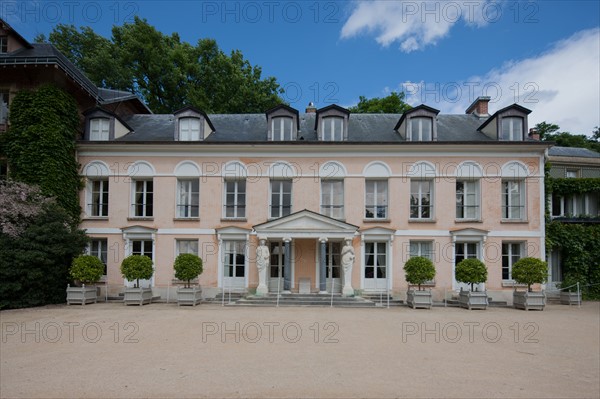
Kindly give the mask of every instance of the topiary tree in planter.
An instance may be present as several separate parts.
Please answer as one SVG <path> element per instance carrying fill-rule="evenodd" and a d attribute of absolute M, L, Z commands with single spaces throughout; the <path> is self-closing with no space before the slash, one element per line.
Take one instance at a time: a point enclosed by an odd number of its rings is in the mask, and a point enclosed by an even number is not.
<path fill-rule="evenodd" d="M 409 284 L 409 288 L 407 292 L 407 304 L 413 308 L 431 308 L 432 304 L 431 290 L 421 290 L 421 285 L 435 277 L 436 271 L 433 262 L 426 257 L 416 257 L 412 257 L 404 264 L 405 279 Z M 410 284 L 418 286 L 418 290 L 410 289 Z"/>
<path fill-rule="evenodd" d="M 201 258 L 194 254 L 179 254 L 174 262 L 175 276 L 178 280 L 187 281 L 185 287 L 177 289 L 177 301 L 178 305 L 190 305 L 194 306 L 202 300 L 202 291 L 200 286 L 191 287 L 190 281 L 199 276 L 203 271 L 203 263 Z"/>
<path fill-rule="evenodd" d="M 67 287 L 67 305 L 76 304 L 97 303 L 97 290 L 95 286 L 89 286 L 89 284 L 93 284 L 101 278 L 104 272 L 104 265 L 98 257 L 89 255 L 80 255 L 73 260 L 70 270 L 70 274 L 73 279 L 82 283 L 82 287 Z"/>
<path fill-rule="evenodd" d="M 513 266 L 512 271 L 512 278 L 518 283 L 528 285 L 527 291 L 519 291 L 515 289 L 513 293 L 513 307 L 528 310 L 543 310 L 546 303 L 546 296 L 543 291 L 537 292 L 533 292 L 531 286 L 537 283 L 541 284 L 546 281 L 548 273 L 548 268 L 547 263 L 539 259 L 530 257 L 525 257 L 516 262 Z"/>
<path fill-rule="evenodd" d="M 478 259 L 472 258 L 467 258 L 458 263 L 455 270 L 455 277 L 457 281 L 464 283 L 470 284 L 470 291 L 465 291 L 461 290 L 459 294 L 459 304 L 463 307 L 469 309 L 486 309 L 489 303 L 486 291 L 478 292 L 474 291 L 474 284 L 484 283 L 487 279 L 487 269 L 484 263 Z"/>
<path fill-rule="evenodd" d="M 121 272 L 124 278 L 131 282 L 136 281 L 135 288 L 126 287 L 124 295 L 124 305 L 137 304 L 142 305 L 147 303 L 151 303 L 152 297 L 152 292 L 151 288 L 140 288 L 140 279 L 150 279 L 153 274 L 153 265 L 152 261 L 148 256 L 140 255 L 131 255 L 124 259 L 121 265 Z"/>

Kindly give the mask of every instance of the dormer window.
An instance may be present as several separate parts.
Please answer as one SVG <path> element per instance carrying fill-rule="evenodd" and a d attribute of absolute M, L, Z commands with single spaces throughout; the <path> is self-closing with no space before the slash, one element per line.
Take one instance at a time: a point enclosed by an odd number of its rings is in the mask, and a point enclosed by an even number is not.
<path fill-rule="evenodd" d="M 519 117 L 502 117 L 500 140 L 507 141 L 523 141 L 523 119 Z"/>
<path fill-rule="evenodd" d="M 110 122 L 108 118 L 91 118 L 90 121 L 90 132 L 89 139 L 92 141 L 109 141 L 110 126 Z"/>
<path fill-rule="evenodd" d="M 292 140 L 293 134 L 293 117 L 273 117 L 272 120 L 272 127 L 271 125 L 272 133 L 272 141 L 288 141 Z"/>
<path fill-rule="evenodd" d="M 201 140 L 200 133 L 200 119 L 191 117 L 179 118 L 179 141 L 197 141 Z"/>
<path fill-rule="evenodd" d="M 410 119 L 409 134 L 409 141 L 432 141 L 433 133 L 433 119 L 428 117 L 414 117 Z"/>
<path fill-rule="evenodd" d="M 8 36 L 2 35 L 4 36 L 0 36 L 0 54 L 6 54 L 8 51 Z"/>
<path fill-rule="evenodd" d="M 344 120 L 340 117 L 327 117 L 322 119 L 322 141 L 343 141 L 343 124 Z"/>

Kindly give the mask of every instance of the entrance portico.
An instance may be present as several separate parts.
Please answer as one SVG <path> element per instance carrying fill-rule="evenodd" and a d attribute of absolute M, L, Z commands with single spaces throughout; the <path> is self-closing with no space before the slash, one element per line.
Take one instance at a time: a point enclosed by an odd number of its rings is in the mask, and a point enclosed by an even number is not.
<path fill-rule="evenodd" d="M 353 237 L 357 235 L 358 227 L 308 210 L 304 210 L 254 226 L 254 230 L 258 236 L 259 240 L 267 240 L 271 251 L 268 279 L 282 279 L 269 282 L 269 291 L 289 292 L 296 287 L 295 280 L 310 279 L 311 283 L 311 288 L 320 293 L 341 291 L 341 275 L 344 271 L 340 263 L 341 253 L 332 253 L 333 249 L 337 252 L 341 251 L 344 241 L 348 239 L 352 243 Z M 344 294 L 350 295 L 351 287 L 347 287 Z M 315 284 L 312 283 L 312 276 L 315 276 Z M 351 266 L 346 273 L 351 274 Z M 283 286 L 278 282 L 282 280 Z"/>

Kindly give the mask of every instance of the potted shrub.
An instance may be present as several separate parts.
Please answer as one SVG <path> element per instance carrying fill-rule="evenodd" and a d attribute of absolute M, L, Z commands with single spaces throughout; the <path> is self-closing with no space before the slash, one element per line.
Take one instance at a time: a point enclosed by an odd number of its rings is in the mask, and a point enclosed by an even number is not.
<path fill-rule="evenodd" d="M 581 305 L 581 293 L 577 287 L 578 280 L 572 277 L 566 277 L 561 284 L 557 285 L 560 290 L 560 300 L 561 304 L 570 305 Z"/>
<path fill-rule="evenodd" d="M 527 291 L 519 291 L 515 288 L 513 295 L 513 307 L 527 310 L 544 310 L 546 302 L 546 294 L 542 291 L 532 292 L 532 284 L 541 284 L 545 282 L 547 278 L 548 270 L 547 263 L 539 259 L 530 257 L 525 257 L 516 262 L 513 266 L 512 271 L 512 278 L 518 283 L 527 285 Z"/>
<path fill-rule="evenodd" d="M 190 305 L 194 306 L 202 300 L 202 291 L 200 285 L 191 286 L 191 280 L 195 279 L 202 273 L 203 269 L 202 259 L 194 254 L 181 254 L 176 257 L 174 264 L 175 274 L 176 278 L 182 281 L 186 281 L 185 286 L 177 290 L 177 305 Z"/>
<path fill-rule="evenodd" d="M 140 255 L 131 255 L 124 259 L 121 265 L 121 273 L 125 279 L 131 282 L 136 281 L 134 287 L 126 287 L 124 295 L 124 305 L 134 304 L 141 305 L 152 302 L 152 288 L 141 288 L 139 279 L 150 279 L 153 274 L 153 268 L 152 261 L 148 256 Z"/>
<path fill-rule="evenodd" d="M 455 276 L 457 281 L 464 283 L 470 284 L 470 290 L 468 291 L 461 289 L 459 296 L 459 303 L 461 307 L 469 309 L 486 309 L 489 303 L 487 293 L 486 291 L 478 291 L 474 290 L 474 284 L 484 283 L 487 279 L 487 269 L 484 263 L 478 259 L 472 258 L 464 259 L 456 265 Z"/>
<path fill-rule="evenodd" d="M 431 290 L 422 290 L 421 285 L 435 277 L 436 271 L 432 261 L 424 257 L 412 257 L 404 264 L 405 280 L 409 283 L 409 287 L 407 294 L 407 304 L 413 308 L 424 308 L 431 309 L 432 305 L 432 299 Z M 417 290 L 410 288 L 410 284 L 418 286 Z"/>
<path fill-rule="evenodd" d="M 90 255 L 80 255 L 73 260 L 70 270 L 70 275 L 76 282 L 80 282 L 82 285 L 73 287 L 69 284 L 67 288 L 67 305 L 76 304 L 84 305 L 88 303 L 97 303 L 97 288 L 93 284 L 101 278 L 104 272 L 104 265 L 98 257 Z"/>

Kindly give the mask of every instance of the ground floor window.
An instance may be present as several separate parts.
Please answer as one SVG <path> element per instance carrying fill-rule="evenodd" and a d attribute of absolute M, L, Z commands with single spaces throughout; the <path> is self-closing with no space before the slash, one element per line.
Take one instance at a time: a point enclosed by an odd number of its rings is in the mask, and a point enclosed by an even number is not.
<path fill-rule="evenodd" d="M 365 279 L 385 279 L 387 271 L 387 242 L 367 242 L 365 245 Z"/>
<path fill-rule="evenodd" d="M 89 254 L 97 257 L 101 260 L 104 265 L 104 270 L 103 275 L 107 275 L 107 238 L 93 238 L 90 243 L 89 248 Z"/>
<path fill-rule="evenodd" d="M 199 255 L 198 246 L 198 241 L 196 240 L 189 240 L 180 239 L 176 240 L 176 255 L 183 254 L 190 254 Z"/>
<path fill-rule="evenodd" d="M 502 243 L 502 280 L 512 280 L 512 268 L 515 263 L 521 258 L 523 249 L 523 243 Z"/>
<path fill-rule="evenodd" d="M 142 255 L 147 256 L 151 259 L 153 259 L 152 240 L 131 240 L 132 250 L 132 255 Z"/>
<path fill-rule="evenodd" d="M 223 241 L 224 249 L 224 277 L 245 277 L 245 245 L 246 245 L 245 241 Z"/>

